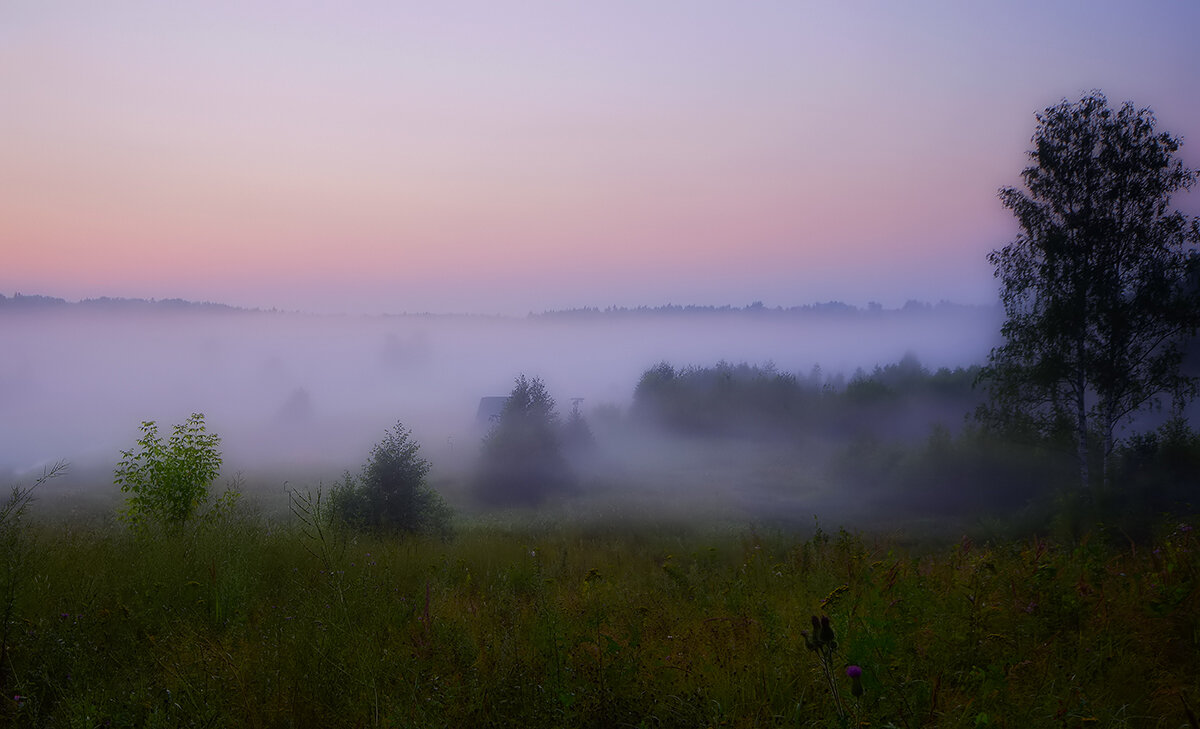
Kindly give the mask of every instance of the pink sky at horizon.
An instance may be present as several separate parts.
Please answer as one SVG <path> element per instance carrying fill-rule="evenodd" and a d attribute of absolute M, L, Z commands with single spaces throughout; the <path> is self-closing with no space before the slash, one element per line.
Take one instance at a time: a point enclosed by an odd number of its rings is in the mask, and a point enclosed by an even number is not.
<path fill-rule="evenodd" d="M 996 294 L 985 254 L 1010 239 L 1016 227 L 995 196 L 999 186 L 1018 183 L 1038 109 L 1094 88 L 1155 110 L 1162 128 L 1185 138 L 1184 161 L 1200 168 L 1200 49 L 1193 40 L 1200 4 L 1167 0 L 1141 3 L 807 3 L 734 7 L 717 3 L 543 3 L 355 4 L 283 3 L 15 2 L 0 12 L 0 291 L 65 296 L 181 297 L 255 307 L 358 312 L 438 311 L 508 313 L 568 307 L 675 303 L 796 305 L 832 299 L 897 306 L 910 299 L 990 303 Z M 1200 195 L 1192 192 L 1179 206 L 1200 213 Z"/>

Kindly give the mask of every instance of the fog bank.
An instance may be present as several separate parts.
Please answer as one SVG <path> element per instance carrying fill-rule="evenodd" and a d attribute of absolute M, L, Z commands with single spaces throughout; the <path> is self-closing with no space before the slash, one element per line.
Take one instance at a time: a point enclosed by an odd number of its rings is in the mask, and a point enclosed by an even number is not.
<path fill-rule="evenodd" d="M 642 371 L 662 360 L 680 366 L 728 362 L 773 363 L 779 371 L 806 373 L 816 364 L 827 374 L 873 368 L 913 352 L 927 368 L 980 364 L 998 339 L 1000 312 L 992 308 L 944 307 L 892 311 L 813 313 L 746 312 L 661 315 L 509 318 L 410 316 L 378 317 L 327 317 L 255 312 L 81 312 L 67 308 L 0 315 L 0 474 L 19 477 L 57 459 L 107 467 L 136 442 L 140 421 L 157 420 L 163 430 L 194 412 L 205 412 L 210 429 L 221 435 L 228 470 L 279 466 L 356 468 L 383 430 L 399 420 L 409 426 L 430 457 L 472 457 L 478 450 L 477 405 L 481 397 L 507 394 L 517 374 L 541 377 L 564 412 L 573 398 L 582 398 L 585 411 L 603 403 L 626 408 Z"/>

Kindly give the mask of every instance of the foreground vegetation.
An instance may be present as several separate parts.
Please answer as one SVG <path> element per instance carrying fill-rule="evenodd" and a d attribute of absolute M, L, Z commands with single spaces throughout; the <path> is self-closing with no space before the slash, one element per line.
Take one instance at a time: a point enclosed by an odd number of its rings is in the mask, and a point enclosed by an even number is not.
<path fill-rule="evenodd" d="M 275 524 L 241 508 L 217 520 L 161 530 L 130 530 L 114 525 L 26 525 L 23 570 L 15 592 L 0 721 L 18 726 L 856 726 L 1196 726 L 1193 705 L 1200 702 L 1200 543 L 1189 522 L 1171 521 L 1151 544 L 1118 546 L 1097 536 L 1061 545 L 1034 538 L 1006 543 L 905 546 L 898 540 L 812 530 L 806 534 L 734 530 L 476 523 L 461 525 L 456 539 L 304 530 L 297 523 Z M 832 661 L 840 705 L 803 635 L 814 615 L 828 615 L 839 642 Z M 854 696 L 845 669 L 861 666 L 862 696 Z"/>

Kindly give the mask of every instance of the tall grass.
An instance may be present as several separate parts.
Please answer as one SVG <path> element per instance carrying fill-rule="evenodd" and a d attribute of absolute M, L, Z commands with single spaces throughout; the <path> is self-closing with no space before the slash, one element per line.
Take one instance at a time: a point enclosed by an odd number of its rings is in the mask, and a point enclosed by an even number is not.
<path fill-rule="evenodd" d="M 1195 720 L 1186 707 L 1200 703 L 1200 541 L 1187 524 L 1172 523 L 1150 545 L 1120 549 L 1087 539 L 1066 546 L 1035 539 L 982 545 L 965 542 L 913 550 L 894 541 L 850 533 L 814 533 L 468 524 L 454 541 L 341 533 L 346 548 L 320 551 L 301 528 L 242 513 L 180 532 L 134 533 L 112 526 L 41 525 L 33 529 L 0 707 L 0 721 L 19 726 L 559 727 L 833 726 L 1179 726 Z M 848 719 L 840 719 L 823 671 L 801 636 L 814 615 L 829 615 L 838 637 L 836 673 Z M 864 695 L 851 697 L 844 667 L 862 666 Z"/>

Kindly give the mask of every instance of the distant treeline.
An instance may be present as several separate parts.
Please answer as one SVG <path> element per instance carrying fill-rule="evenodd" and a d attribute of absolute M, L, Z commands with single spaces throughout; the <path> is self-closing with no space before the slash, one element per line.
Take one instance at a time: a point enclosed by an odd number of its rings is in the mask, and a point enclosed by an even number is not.
<path fill-rule="evenodd" d="M 839 301 L 822 302 L 792 307 L 767 307 L 759 300 L 745 306 L 682 305 L 585 307 L 529 313 L 529 319 L 570 319 L 623 318 L 655 316 L 721 315 L 786 316 L 809 315 L 858 317 L 894 314 L 973 312 L 991 310 L 996 306 L 965 305 L 944 301 L 934 304 L 910 299 L 901 308 L 887 309 L 877 302 L 870 302 L 864 309 Z M 0 294 L 0 310 L 40 310 L 62 308 L 121 311 L 155 310 L 225 312 L 263 312 L 259 308 L 250 309 L 212 302 L 196 302 L 178 298 L 158 299 L 111 297 L 91 298 L 73 302 L 57 297 L 16 293 L 10 297 Z M 395 316 L 437 316 L 430 313 L 407 313 Z"/>
<path fill-rule="evenodd" d="M 647 369 L 636 386 L 631 414 L 634 420 L 676 435 L 693 438 L 744 438 L 787 443 L 816 438 L 834 447 L 825 471 L 849 494 L 875 508 L 913 515 L 946 514 L 1011 515 L 1025 508 L 1031 524 L 1057 518 L 1064 526 L 1081 515 L 1079 502 L 1061 502 L 1061 484 L 1070 482 L 1074 466 L 1070 443 L 1052 439 L 1035 439 L 981 427 L 972 416 L 987 394 L 974 386 L 980 367 L 928 370 L 911 354 L 899 362 L 846 376 L 827 376 L 815 367 L 807 376 L 781 372 L 772 367 L 722 362 L 714 366 L 678 368 L 664 362 Z M 1123 534 L 1145 539 L 1161 514 L 1191 512 L 1200 483 L 1200 434 L 1183 418 L 1174 418 L 1157 428 L 1143 423 L 1144 431 L 1122 441 L 1112 455 L 1112 486 L 1096 493 L 1092 507 Z"/>
<path fill-rule="evenodd" d="M 991 306 L 966 305 L 943 301 L 934 304 L 910 299 L 901 308 L 887 309 L 877 302 L 870 302 L 864 309 L 839 301 L 822 302 L 792 307 L 767 307 L 760 300 L 742 307 L 729 305 L 717 306 L 668 304 L 659 306 L 643 306 L 631 307 L 611 306 L 603 308 L 595 307 L 584 307 L 530 314 L 530 318 L 577 318 L 700 315 L 809 315 L 813 314 L 859 316 L 901 312 L 906 314 L 919 313 L 961 311 L 976 311 L 995 308 Z"/>
<path fill-rule="evenodd" d="M 25 295 L 18 293 L 11 297 L 0 294 L 0 311 L 9 310 L 43 310 L 67 308 L 112 311 L 139 311 L 143 310 L 166 311 L 195 311 L 229 313 L 256 311 L 219 303 L 205 302 L 195 302 L 177 298 L 161 299 L 124 298 L 99 297 L 70 302 L 62 298 L 40 295 Z"/>
<path fill-rule="evenodd" d="M 912 514 L 1011 514 L 1026 508 L 1032 523 L 1052 518 L 1069 522 L 1081 515 L 1079 502 L 1061 502 L 1061 485 L 1071 481 L 1074 465 L 1070 440 L 1037 438 L 1015 432 L 988 430 L 972 417 L 987 395 L 974 385 L 981 367 L 928 370 L 911 354 L 895 363 L 852 374 L 827 376 L 816 366 L 807 376 L 778 371 L 775 367 L 721 362 L 714 366 L 678 368 L 664 362 L 645 370 L 636 386 L 631 413 L 633 420 L 687 438 L 744 438 L 792 443 L 815 438 L 835 447 L 826 472 L 850 494 L 877 508 Z M 1095 492 L 1091 507 L 1124 534 L 1145 539 L 1161 514 L 1192 512 L 1200 483 L 1200 435 L 1183 416 L 1159 425 L 1147 421 L 1119 443 L 1112 455 L 1112 487 Z"/>
<path fill-rule="evenodd" d="M 932 425 L 956 426 L 982 401 L 982 394 L 973 388 L 980 367 L 928 370 L 911 354 L 896 363 L 876 368 L 869 373 L 859 368 L 848 380 L 844 375 L 827 376 L 816 366 L 807 376 L 778 371 L 773 365 L 731 364 L 723 361 L 712 367 L 674 367 L 665 361 L 645 371 L 635 389 L 633 408 L 634 416 L 670 431 L 688 435 L 760 437 L 773 434 L 789 436 L 809 431 L 837 437 L 867 434 L 894 437 L 916 434 L 924 436 Z"/>

